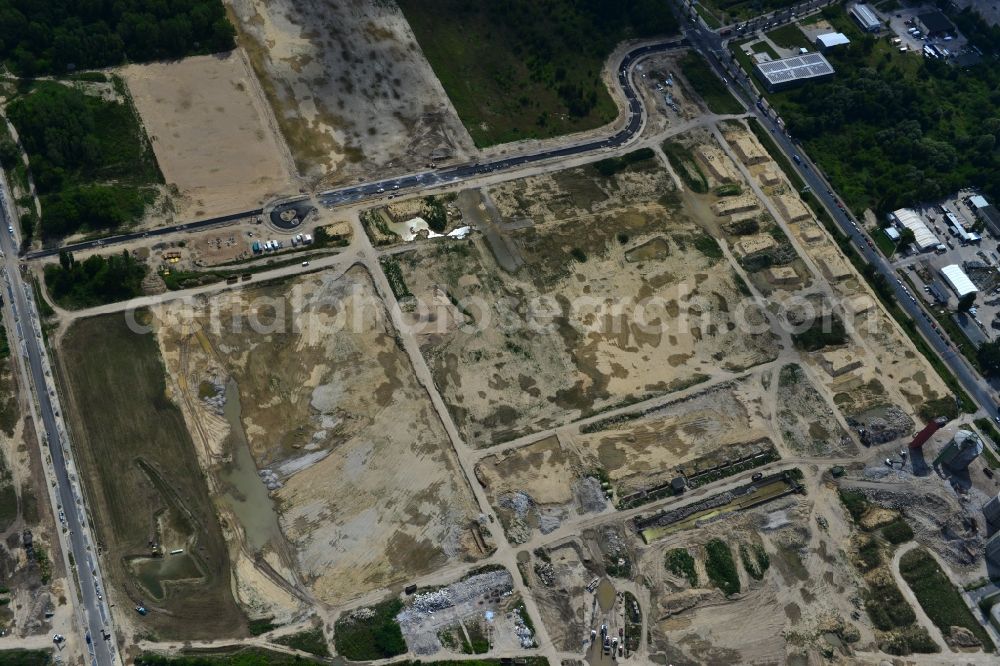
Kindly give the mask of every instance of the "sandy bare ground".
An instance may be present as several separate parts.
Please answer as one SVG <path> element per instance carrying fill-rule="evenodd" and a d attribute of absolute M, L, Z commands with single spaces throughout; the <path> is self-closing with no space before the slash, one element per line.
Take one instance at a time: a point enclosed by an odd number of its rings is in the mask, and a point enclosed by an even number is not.
<path fill-rule="evenodd" d="M 295 571 L 317 601 L 335 604 L 411 579 L 456 561 L 471 561 L 482 555 L 474 522 L 478 513 L 469 487 L 426 394 L 417 383 L 408 359 L 396 344 L 393 330 L 366 270 L 355 267 L 342 276 L 328 272 L 214 298 L 213 306 L 222 312 L 218 327 L 201 317 L 192 328 L 202 327 L 196 342 L 187 346 L 185 389 L 195 403 L 203 381 L 219 381 L 219 373 L 231 375 L 239 386 L 244 426 L 257 467 L 271 469 L 282 482 L 274 492 L 281 530 L 292 546 Z M 241 582 L 249 589 L 242 595 L 257 607 L 264 606 L 269 588 L 253 579 L 244 562 Z M 289 317 L 284 325 L 256 333 L 247 316 L 257 312 L 268 323 L 276 309 Z M 226 453 L 209 441 L 207 459 Z M 180 362 L 178 354 L 168 354 L 167 363 Z M 199 420 L 209 426 L 213 419 L 202 416 Z"/>
<path fill-rule="evenodd" d="M 778 436 L 770 417 L 770 400 L 759 376 L 752 374 L 743 379 L 725 383 L 663 406 L 644 415 L 594 432 L 574 435 L 572 440 L 589 458 L 606 471 L 620 493 L 627 493 L 643 487 L 650 487 L 669 481 L 677 466 L 716 453 L 723 456 L 730 445 L 768 438 L 778 442 Z"/>
<path fill-rule="evenodd" d="M 294 194 L 297 190 L 292 164 L 282 137 L 277 133 L 264 99 L 257 93 L 258 87 L 242 53 L 237 50 L 227 54 L 191 57 L 178 61 L 125 67 L 123 73 L 152 144 L 155 154 L 168 186 L 177 188 L 172 197 L 175 217 L 185 219 L 237 212 L 259 205 L 278 195 Z"/>
<path fill-rule="evenodd" d="M 371 179 L 373 171 L 400 172 L 435 161 L 470 155 L 474 147 L 438 80 L 419 49 L 407 22 L 394 3 L 366 0 L 335 2 L 328 0 L 231 0 L 230 7 L 241 45 L 245 46 L 302 175 L 325 184 L 350 182 L 361 176 Z"/>
<path fill-rule="evenodd" d="M 486 241 L 426 245 L 398 257 L 409 290 L 423 303 L 457 302 L 467 304 L 464 316 L 484 325 L 460 328 L 417 311 L 412 317 L 429 332 L 422 337 L 424 351 L 443 396 L 466 440 L 477 446 L 501 442 L 627 402 L 681 388 L 718 375 L 738 371 L 774 359 L 777 340 L 767 328 L 745 330 L 735 323 L 732 309 L 742 298 L 737 279 L 724 260 L 695 248 L 703 233 L 669 197 L 670 179 L 663 170 L 647 166 L 639 173 L 629 170 L 609 179 L 596 178 L 587 167 L 503 185 L 496 199 L 504 221 L 527 219 L 535 224 L 509 232 L 511 243 L 525 263 L 513 276 L 500 268 Z"/>

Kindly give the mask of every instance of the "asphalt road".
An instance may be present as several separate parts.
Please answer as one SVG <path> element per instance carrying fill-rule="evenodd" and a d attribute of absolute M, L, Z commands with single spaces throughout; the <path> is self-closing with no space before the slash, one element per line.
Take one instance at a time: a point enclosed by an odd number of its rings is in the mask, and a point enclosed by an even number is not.
<path fill-rule="evenodd" d="M 425 188 L 444 185 L 468 179 L 478 175 L 502 171 L 547 160 L 591 153 L 602 149 L 620 147 L 636 136 L 642 127 L 643 117 L 640 99 L 629 78 L 627 72 L 635 61 L 648 55 L 686 46 L 685 39 L 675 38 L 670 40 L 638 47 L 625 55 L 617 68 L 618 83 L 624 94 L 628 105 L 628 121 L 625 127 L 610 137 L 513 157 L 440 169 L 348 187 L 330 190 L 320 193 L 319 198 L 322 203 L 330 207 L 363 200 L 383 197 L 412 188 Z"/>
<path fill-rule="evenodd" d="M 50 248 L 27 253 L 23 256 L 27 259 L 36 259 L 55 255 L 62 251 L 76 251 L 93 249 L 143 238 L 165 236 L 182 231 L 193 231 L 221 225 L 234 221 L 254 217 L 262 213 L 262 209 L 254 209 L 252 210 L 186 223 L 139 232 L 134 232 L 74 243 L 60 247 Z"/>
<path fill-rule="evenodd" d="M 87 549 L 87 538 L 83 525 L 85 510 L 82 499 L 77 493 L 71 480 L 59 432 L 56 414 L 47 386 L 41 332 L 34 302 L 25 293 L 31 293 L 31 284 L 22 280 L 17 257 L 17 241 L 7 229 L 11 223 L 5 204 L 0 209 L 0 248 L 3 252 L 3 265 L 6 271 L 7 281 L 3 296 L 6 313 L 24 343 L 11 341 L 12 350 L 23 344 L 21 351 L 27 362 L 27 368 L 36 391 L 38 406 L 57 483 L 57 494 L 61 512 L 57 518 L 68 529 L 68 544 L 76 565 L 83 609 L 86 635 L 92 664 L 107 666 L 116 663 L 112 642 L 103 639 L 103 631 L 111 632 L 111 619 L 104 601 L 98 599 L 99 590 L 103 591 L 96 555 Z M 1 190 L 5 200 L 10 201 L 5 182 Z M 65 548 L 67 539 L 63 538 L 62 543 Z"/>
<path fill-rule="evenodd" d="M 618 68 L 618 79 L 627 101 L 628 109 L 628 121 L 625 127 L 610 137 L 564 147 L 490 161 L 448 167 L 320 192 L 318 199 L 329 207 L 382 198 L 395 193 L 404 193 L 408 190 L 443 186 L 462 181 L 478 175 L 507 170 L 547 160 L 585 154 L 603 149 L 620 147 L 636 136 L 642 127 L 642 107 L 639 97 L 627 75 L 628 69 L 636 60 L 651 54 L 683 47 L 687 44 L 682 37 L 636 48 L 625 55 Z M 53 256 L 63 250 L 72 252 L 99 248 L 148 237 L 168 236 L 177 232 L 201 230 L 260 215 L 262 210 L 256 209 L 233 214 L 141 232 L 121 234 L 27 253 L 23 256 L 29 260 Z"/>
<path fill-rule="evenodd" d="M 685 34 L 692 47 L 700 51 L 734 94 L 741 98 L 763 126 L 769 128 L 776 143 L 789 159 L 790 164 L 826 208 L 841 230 L 849 237 L 864 260 L 888 281 L 901 308 L 913 319 L 924 338 L 957 378 L 959 382 L 977 404 L 992 418 L 1000 418 L 995 389 L 971 367 L 966 359 L 946 340 L 941 332 L 932 328 L 933 319 L 924 311 L 918 300 L 910 294 L 886 258 L 869 244 L 870 239 L 845 209 L 839 207 L 839 201 L 809 159 L 784 131 L 771 114 L 756 105 L 758 95 L 743 75 L 734 76 L 729 70 L 730 64 L 739 71 L 738 65 L 732 61 L 724 39 L 699 20 L 685 23 Z M 800 159 L 800 164 L 793 159 L 797 154 Z"/>

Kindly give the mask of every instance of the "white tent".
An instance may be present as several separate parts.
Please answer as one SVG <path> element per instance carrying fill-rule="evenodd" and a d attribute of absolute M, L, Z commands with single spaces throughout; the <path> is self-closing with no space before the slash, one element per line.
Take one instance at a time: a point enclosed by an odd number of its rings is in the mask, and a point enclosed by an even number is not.
<path fill-rule="evenodd" d="M 892 212 L 891 217 L 897 225 L 912 231 L 914 235 L 915 243 L 920 251 L 926 251 L 936 247 L 940 243 L 935 234 L 930 230 L 917 213 L 911 209 L 902 208 Z"/>
<path fill-rule="evenodd" d="M 816 41 L 817 47 L 824 50 L 832 47 L 849 44 L 850 40 L 842 33 L 824 33 L 817 36 Z"/>
<path fill-rule="evenodd" d="M 953 290 L 959 298 L 961 298 L 971 293 L 973 294 L 978 292 L 977 288 L 964 272 L 961 267 L 955 264 L 943 267 L 940 271 L 945 280 Z"/>

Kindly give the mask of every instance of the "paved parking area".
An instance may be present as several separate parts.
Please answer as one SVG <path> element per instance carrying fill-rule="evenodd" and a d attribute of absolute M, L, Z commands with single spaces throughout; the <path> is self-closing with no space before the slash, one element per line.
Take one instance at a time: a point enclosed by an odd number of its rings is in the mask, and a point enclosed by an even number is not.
<path fill-rule="evenodd" d="M 932 4 L 911 7 L 901 7 L 889 12 L 877 12 L 884 19 L 889 20 L 891 29 L 902 41 L 910 51 L 914 51 L 916 56 L 923 57 L 922 52 L 925 44 L 932 44 L 942 49 L 946 49 L 953 56 L 960 54 L 966 48 L 967 42 L 966 38 L 957 31 L 955 37 L 951 39 L 940 38 L 928 39 L 924 36 L 917 38 L 908 33 L 909 29 L 915 27 L 914 22 L 915 17 L 928 12 L 937 11 L 937 7 Z"/>
<path fill-rule="evenodd" d="M 967 317 L 959 316 L 959 323 L 975 343 L 1000 337 L 1000 246 L 997 239 L 984 230 L 981 243 L 964 245 L 951 233 L 940 206 L 944 206 L 962 222 L 970 226 L 975 222 L 976 218 L 963 199 L 970 193 L 964 192 L 939 204 L 922 208 L 914 208 L 947 249 L 944 253 L 929 252 L 895 256 L 893 260 L 893 267 L 906 276 L 914 286 L 911 299 L 922 298 L 926 305 L 939 312 L 945 309 L 954 310 L 958 303 L 957 297 L 941 276 L 940 270 L 945 266 L 958 264 L 980 289 L 974 307 Z M 940 297 L 947 299 L 942 304 Z"/>

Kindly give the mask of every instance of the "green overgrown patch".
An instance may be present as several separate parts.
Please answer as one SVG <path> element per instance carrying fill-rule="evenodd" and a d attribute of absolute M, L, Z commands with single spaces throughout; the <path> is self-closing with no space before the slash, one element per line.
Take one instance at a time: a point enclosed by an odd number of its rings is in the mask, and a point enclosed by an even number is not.
<path fill-rule="evenodd" d="M 859 569 L 864 573 L 872 570 L 882 564 L 882 555 L 880 547 L 877 541 L 869 535 L 859 535 L 857 542 Z"/>
<path fill-rule="evenodd" d="M 870 505 L 866 497 L 862 492 L 854 490 L 849 490 L 841 488 L 838 492 L 840 499 L 856 524 L 859 522 L 868 510 Z"/>
<path fill-rule="evenodd" d="M 706 553 L 705 567 L 709 580 L 727 596 L 738 593 L 742 590 L 735 563 L 729 546 L 723 541 L 719 539 L 712 539 L 705 545 Z"/>
<path fill-rule="evenodd" d="M 0 666 L 47 666 L 51 663 L 52 657 L 52 650 L 36 650 L 14 649 L 12 650 L 0 650 Z"/>
<path fill-rule="evenodd" d="M 316 655 L 322 657 L 328 657 L 330 654 L 325 636 L 320 626 L 293 634 L 276 638 L 272 642 Z"/>
<path fill-rule="evenodd" d="M 826 347 L 844 345 L 848 340 L 847 334 L 842 321 L 833 312 L 826 315 L 814 318 L 809 327 L 803 331 L 792 335 L 793 342 L 796 347 L 805 351 L 817 351 Z"/>
<path fill-rule="evenodd" d="M 353 661 L 369 660 L 393 657 L 406 652 L 406 645 L 395 617 L 403 608 L 402 602 L 394 598 L 371 607 L 374 616 L 355 620 L 349 613 L 337 620 L 334 629 L 335 650 L 341 655 Z"/>
<path fill-rule="evenodd" d="M 756 580 L 762 580 L 770 565 L 769 555 L 761 544 L 753 544 L 750 548 L 745 544 L 741 544 L 739 548 L 740 555 L 744 568 L 749 575 Z"/>
<path fill-rule="evenodd" d="M 619 157 L 606 158 L 592 164 L 592 166 L 601 176 L 610 177 L 634 165 L 656 159 L 652 148 L 645 147 L 628 153 Z"/>
<path fill-rule="evenodd" d="M 697 587 L 698 583 L 698 575 L 695 566 L 695 561 L 692 555 L 684 548 L 676 548 L 667 551 L 665 558 L 665 566 L 671 573 L 685 578 L 692 587 Z"/>
<path fill-rule="evenodd" d="M 42 233 L 46 238 L 61 237 L 80 232 L 114 230 L 137 221 L 155 198 L 155 191 L 151 186 L 163 183 L 149 140 L 129 100 L 112 101 L 54 81 L 37 81 L 30 84 L 27 91 L 8 105 L 7 112 L 29 157 L 30 167 L 42 206 Z M 124 92 L 124 84 L 115 77 L 115 86 Z"/>
<path fill-rule="evenodd" d="M 388 281 L 392 291 L 397 300 L 408 299 L 414 297 L 406 284 L 401 268 L 395 258 L 391 256 L 385 256 L 380 259 L 380 263 Z"/>
<path fill-rule="evenodd" d="M 185 0 L 181 2 L 158 2 L 150 0 L 116 0 L 112 2 L 81 2 L 77 0 L 45 0 L 45 2 L 4 2 L 3 39 L 0 43 L 0 57 L 21 76 L 32 77 L 43 73 L 60 74 L 80 69 L 100 68 L 134 62 L 143 62 L 227 51 L 233 48 L 235 31 L 227 19 L 223 3 L 218 0 Z M 76 81 L 104 81 L 104 75 L 95 71 L 71 75 Z"/>
<path fill-rule="evenodd" d="M 142 294 L 142 282 L 147 272 L 147 266 L 136 259 L 125 249 L 121 254 L 104 255 L 92 255 L 79 263 L 71 252 L 60 252 L 60 263 L 46 265 L 44 271 L 45 283 L 54 301 L 61 306 L 70 309 L 77 309 L 126 300 Z"/>
<path fill-rule="evenodd" d="M 619 112 L 600 76 L 607 57 L 622 40 L 673 34 L 678 26 L 669 5 L 641 0 L 620 0 L 616 2 L 593 2 L 513 0 L 502 2 L 468 2 L 464 0 L 400 0 L 399 4 L 423 51 L 477 147 L 531 138 L 545 138 L 598 127 L 612 121 Z"/>
<path fill-rule="evenodd" d="M 689 51 L 679 62 L 682 72 L 695 91 L 704 101 L 711 112 L 719 114 L 736 114 L 744 112 L 743 106 L 730 92 L 725 84 L 715 74 L 704 59 L 697 52 Z"/>
<path fill-rule="evenodd" d="M 892 576 L 887 570 L 883 570 L 879 575 L 869 576 L 869 586 L 864 595 L 864 602 L 866 611 L 875 627 L 880 630 L 887 631 L 912 625 L 916 619 L 915 613 L 894 582 Z"/>
<path fill-rule="evenodd" d="M 274 623 L 274 618 L 272 617 L 250 620 L 248 623 L 248 627 L 249 633 L 253 636 L 261 635 L 275 629 L 278 625 Z"/>
<path fill-rule="evenodd" d="M 708 189 L 708 182 L 689 149 L 681 144 L 666 139 L 661 146 L 670 164 L 689 188 L 696 193 L 706 193 Z"/>
<path fill-rule="evenodd" d="M 912 529 L 906 521 L 901 518 L 899 518 L 883 528 L 882 534 L 890 544 L 897 545 L 912 540 L 914 534 Z"/>
<path fill-rule="evenodd" d="M 695 248 L 708 258 L 715 259 L 720 259 L 724 257 L 721 247 L 716 239 L 706 234 L 697 235 L 693 240 L 693 244 Z"/>
<path fill-rule="evenodd" d="M 933 557 L 924 550 L 917 548 L 904 554 L 899 563 L 900 574 L 913 591 L 918 601 L 931 621 L 947 635 L 951 626 L 959 626 L 968 629 L 981 641 L 986 653 L 994 652 L 994 645 L 988 634 L 972 614 L 960 595 Z"/>

